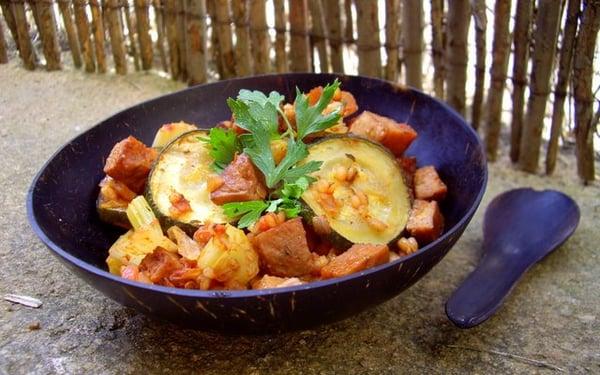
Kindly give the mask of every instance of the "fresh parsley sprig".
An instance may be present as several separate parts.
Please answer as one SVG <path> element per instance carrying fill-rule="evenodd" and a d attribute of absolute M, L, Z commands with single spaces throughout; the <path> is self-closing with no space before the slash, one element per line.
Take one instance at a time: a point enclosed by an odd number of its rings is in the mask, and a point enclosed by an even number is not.
<path fill-rule="evenodd" d="M 210 145 L 210 149 L 209 153 L 213 160 L 212 167 L 218 173 L 222 172 L 224 168 L 232 162 L 236 153 L 241 152 L 242 148 L 235 131 L 230 129 L 216 128 L 212 128 L 209 133 L 209 138 L 199 138 L 199 140 L 206 142 Z"/>

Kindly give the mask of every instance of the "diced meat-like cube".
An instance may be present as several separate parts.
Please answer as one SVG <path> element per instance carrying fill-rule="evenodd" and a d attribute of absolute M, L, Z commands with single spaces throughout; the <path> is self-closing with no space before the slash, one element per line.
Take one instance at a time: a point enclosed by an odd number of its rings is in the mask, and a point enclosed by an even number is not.
<path fill-rule="evenodd" d="M 264 289 L 286 287 L 304 284 L 301 280 L 295 277 L 289 278 L 284 278 L 273 276 L 268 275 L 264 275 L 263 277 L 259 279 L 252 283 L 252 289 Z"/>
<path fill-rule="evenodd" d="M 414 178 L 414 185 L 415 195 L 417 199 L 428 200 L 440 200 L 444 199 L 447 193 L 447 187 L 441 179 L 433 166 L 427 166 L 418 169 L 415 173 Z"/>
<path fill-rule="evenodd" d="M 408 125 L 403 123 L 399 123 L 392 119 L 368 111 L 364 111 L 353 121 L 350 128 L 350 132 L 364 137 L 374 141 L 379 142 L 389 149 L 395 156 L 401 156 L 417 136 L 416 131 Z"/>
<path fill-rule="evenodd" d="M 357 111 L 358 107 L 356 101 L 354 97 L 350 92 L 344 91 L 337 89 L 332 98 L 332 103 L 338 102 L 342 104 L 342 112 L 341 110 L 342 117 L 346 117 L 351 115 Z M 310 90 L 307 96 L 309 104 L 313 106 L 317 103 L 321 96 L 323 92 L 323 86 L 317 86 Z"/>
<path fill-rule="evenodd" d="M 440 236 L 444 228 L 444 219 L 442 215 L 437 202 L 433 201 L 430 202 L 417 199 L 414 202 L 407 224 L 406 229 L 410 234 L 411 236 L 415 237 L 421 246 L 425 244 L 433 241 Z"/>
<path fill-rule="evenodd" d="M 131 136 L 117 143 L 113 148 L 104 166 L 104 172 L 113 178 L 123 183 L 133 191 L 138 194 L 142 192 L 148 175 L 157 156 L 157 151 L 148 147 L 132 136 Z"/>
<path fill-rule="evenodd" d="M 397 159 L 404 177 L 408 187 L 412 190 L 414 187 L 414 177 L 416 170 L 416 157 L 401 157 Z"/>
<path fill-rule="evenodd" d="M 212 201 L 217 204 L 222 205 L 229 202 L 237 202 L 255 200 L 261 200 L 266 197 L 267 191 L 260 174 L 251 162 L 249 157 L 245 154 L 240 154 L 235 156 L 234 160 L 227 166 L 221 175 L 223 183 L 219 188 L 212 192 L 210 196 Z"/>
<path fill-rule="evenodd" d="M 178 256 L 158 246 L 153 252 L 145 256 L 140 264 L 139 269 L 141 272 L 146 273 L 150 280 L 154 283 L 172 285 L 167 279 L 173 272 L 184 267 L 180 261 Z"/>
<path fill-rule="evenodd" d="M 263 266 L 269 274 L 277 276 L 289 277 L 305 275 L 315 271 L 314 255 L 310 252 L 307 241 L 305 229 L 300 218 L 295 218 L 266 231 L 258 234 L 252 238 L 252 242 L 256 251 L 259 255 Z"/>
<path fill-rule="evenodd" d="M 375 244 L 355 244 L 343 253 L 335 257 L 325 266 L 321 270 L 321 275 L 324 279 L 344 276 L 383 264 L 388 262 L 390 254 L 389 249 L 385 244 L 381 245 Z"/>

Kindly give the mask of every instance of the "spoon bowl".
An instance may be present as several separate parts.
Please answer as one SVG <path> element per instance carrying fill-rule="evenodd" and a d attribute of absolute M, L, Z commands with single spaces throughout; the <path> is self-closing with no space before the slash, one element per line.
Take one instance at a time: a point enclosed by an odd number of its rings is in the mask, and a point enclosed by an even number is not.
<path fill-rule="evenodd" d="M 513 190 L 500 194 L 489 205 L 485 214 L 483 228 L 483 255 L 477 267 L 451 296 L 446 305 L 446 312 L 450 320 L 460 328 L 469 328 L 484 322 L 496 311 L 525 272 L 533 265 L 557 248 L 569 238 L 575 230 L 579 222 L 580 214 L 578 206 L 571 198 L 560 192 L 552 190 L 538 191 L 528 188 Z"/>

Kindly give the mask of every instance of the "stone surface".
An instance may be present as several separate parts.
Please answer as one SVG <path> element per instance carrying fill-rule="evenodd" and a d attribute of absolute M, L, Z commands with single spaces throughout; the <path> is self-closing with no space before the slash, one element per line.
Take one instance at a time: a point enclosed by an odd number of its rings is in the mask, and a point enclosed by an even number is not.
<path fill-rule="evenodd" d="M 26 221 L 25 196 L 32 178 L 45 161 L 65 142 L 112 113 L 140 101 L 182 87 L 165 79 L 141 73 L 120 77 L 112 75 L 86 75 L 80 72 L 26 72 L 14 63 L 0 66 L 0 192 L 0 294 L 13 293 L 38 297 L 44 304 L 36 310 L 0 300 L 0 373 L 93 373 L 100 374 L 159 373 L 304 374 L 421 373 L 541 373 L 557 371 L 550 368 L 537 366 L 525 360 L 492 352 L 503 352 L 556 366 L 570 373 L 600 373 L 600 260 L 598 255 L 600 207 L 600 188 L 596 185 L 584 187 L 576 180 L 572 156 L 561 155 L 556 176 L 548 178 L 514 171 L 505 159 L 490 166 L 489 187 L 481 208 L 462 238 L 446 258 L 416 285 L 390 301 L 347 320 L 312 330 L 275 335 L 237 337 L 187 330 L 146 317 L 109 300 L 67 271 L 33 234 Z M 582 221 L 574 236 L 563 246 L 530 270 L 494 317 L 479 327 L 465 331 L 456 328 L 445 318 L 444 303 L 453 290 L 476 264 L 481 240 L 481 218 L 488 201 L 503 190 L 522 186 L 558 189 L 574 197 L 581 207 Z"/>

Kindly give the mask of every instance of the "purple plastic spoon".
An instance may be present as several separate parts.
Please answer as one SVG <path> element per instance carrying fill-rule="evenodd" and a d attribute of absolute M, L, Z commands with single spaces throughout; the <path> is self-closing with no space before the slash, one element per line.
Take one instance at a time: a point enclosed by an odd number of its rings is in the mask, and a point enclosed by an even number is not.
<path fill-rule="evenodd" d="M 471 328 L 485 321 L 497 310 L 521 277 L 528 269 L 562 244 L 574 231 L 579 223 L 580 215 L 578 206 L 571 198 L 560 192 L 552 190 L 538 191 L 526 188 L 507 191 L 497 196 L 489 205 L 485 214 L 483 226 L 483 255 L 477 267 L 463 282 L 446 303 L 446 315 L 459 328 Z"/>

